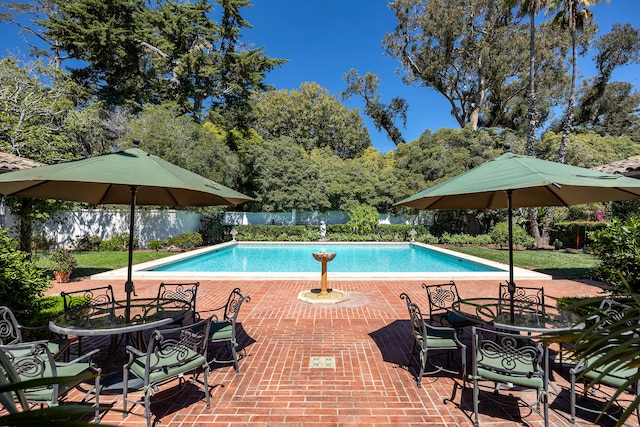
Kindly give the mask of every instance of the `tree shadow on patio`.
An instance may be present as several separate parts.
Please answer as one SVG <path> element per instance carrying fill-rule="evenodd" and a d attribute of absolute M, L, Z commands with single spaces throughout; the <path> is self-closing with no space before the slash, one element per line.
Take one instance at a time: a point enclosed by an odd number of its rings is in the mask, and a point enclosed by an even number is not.
<path fill-rule="evenodd" d="M 603 386 L 599 388 L 595 392 L 597 396 L 593 396 L 593 389 L 589 396 L 587 401 L 582 394 L 583 387 L 580 385 L 577 397 L 577 401 L 580 406 L 585 406 L 594 411 L 598 411 L 603 410 L 609 398 L 611 398 L 611 394 L 606 392 L 607 387 Z M 615 420 L 607 416 L 600 416 L 596 413 L 585 411 L 576 407 L 576 419 L 589 423 L 591 425 L 603 427 L 613 427 L 617 424 Z M 567 420 L 569 420 L 570 408 L 570 390 L 563 388 L 550 405 L 550 408 L 561 412 L 567 415 Z M 608 413 L 617 416 L 621 415 L 625 409 L 615 402 L 608 409 Z M 633 421 L 633 414 L 629 421 Z M 628 399 L 626 403 L 631 403 Z"/>
<path fill-rule="evenodd" d="M 193 405 L 205 405 L 205 401 L 203 397 L 202 377 L 200 374 L 194 383 L 189 378 L 182 386 L 175 389 L 168 388 L 154 394 L 151 401 L 151 415 L 155 422 L 159 423 L 161 419 L 169 415 L 180 411 L 183 409 Z M 129 414 L 136 416 L 140 415 L 140 420 L 145 420 L 142 413 L 144 409 L 143 405 L 137 405 L 135 412 Z M 214 384 L 210 383 L 212 395 L 215 388 L 220 387 L 225 387 L 221 384 Z"/>
<path fill-rule="evenodd" d="M 483 418 L 490 418 L 492 423 L 501 420 L 512 422 L 516 422 L 523 425 L 528 425 L 527 417 L 539 417 L 539 415 L 526 403 L 530 400 L 527 394 L 531 392 L 516 391 L 514 396 L 509 390 L 502 390 L 498 393 L 484 385 L 480 390 L 478 411 L 480 416 L 480 425 L 483 425 Z M 455 405 L 473 422 L 473 383 L 463 383 L 459 380 L 455 380 L 454 390 L 451 399 L 447 399 Z M 458 389 L 461 389 L 460 398 L 460 403 L 456 403 L 455 398 Z M 525 413 L 521 413 L 522 408 L 528 409 Z M 535 423 L 539 419 L 532 418 L 531 421 Z"/>
<path fill-rule="evenodd" d="M 368 333 L 378 347 L 382 355 L 383 361 L 397 365 L 406 369 L 409 359 L 409 355 L 413 338 L 411 334 L 411 322 L 408 320 L 396 320 L 391 323 L 373 332 Z"/>

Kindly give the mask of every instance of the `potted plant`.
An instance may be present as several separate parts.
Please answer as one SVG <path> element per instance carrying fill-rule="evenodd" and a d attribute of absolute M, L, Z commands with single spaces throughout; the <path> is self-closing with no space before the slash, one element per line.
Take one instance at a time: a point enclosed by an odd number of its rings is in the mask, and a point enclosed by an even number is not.
<path fill-rule="evenodd" d="M 554 243 L 553 241 L 553 245 L 555 249 L 556 250 L 560 250 L 562 248 L 563 244 L 563 242 L 558 239 L 555 239 Z"/>
<path fill-rule="evenodd" d="M 77 261 L 72 253 L 62 248 L 57 248 L 51 252 L 48 258 L 48 263 L 49 269 L 53 271 L 55 279 L 59 283 L 68 282 L 72 270 L 77 267 Z"/>

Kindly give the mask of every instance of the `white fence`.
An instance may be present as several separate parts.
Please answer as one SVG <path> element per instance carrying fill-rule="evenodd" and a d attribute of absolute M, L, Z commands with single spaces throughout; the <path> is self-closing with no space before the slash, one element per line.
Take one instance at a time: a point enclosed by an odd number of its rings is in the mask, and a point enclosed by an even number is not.
<path fill-rule="evenodd" d="M 33 231 L 37 233 L 42 233 L 53 239 L 56 246 L 73 247 L 76 240 L 84 236 L 98 236 L 105 241 L 117 233 L 128 233 L 130 213 L 128 209 L 86 209 L 77 211 L 69 211 L 58 215 L 55 220 L 48 222 Z M 182 210 L 162 209 L 147 209 L 141 208 L 135 211 L 135 233 L 141 247 L 146 247 L 151 240 L 164 240 L 181 234 L 200 230 L 201 214 Z M 292 212 L 280 213 L 264 212 L 260 213 L 242 212 L 226 212 L 223 223 L 229 225 L 319 225 L 322 220 L 327 224 L 343 224 L 349 220 L 347 213 L 342 211 L 317 212 L 299 211 L 293 210 Z M 380 215 L 380 224 L 432 224 L 432 217 L 427 211 L 416 217 Z M 0 226 L 16 231 L 17 221 L 8 211 L 6 217 L 0 219 Z"/>

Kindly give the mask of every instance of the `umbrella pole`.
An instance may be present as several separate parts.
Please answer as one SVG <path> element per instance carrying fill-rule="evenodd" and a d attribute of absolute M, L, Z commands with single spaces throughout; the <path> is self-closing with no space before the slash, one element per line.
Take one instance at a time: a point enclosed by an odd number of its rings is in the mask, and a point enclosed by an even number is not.
<path fill-rule="evenodd" d="M 136 200 L 137 186 L 130 186 L 131 194 L 130 215 L 129 238 L 128 257 L 127 280 L 125 284 L 126 300 L 125 318 L 128 324 L 130 318 L 131 293 L 135 293 L 135 288 L 132 279 L 133 246 L 134 238 L 134 224 Z"/>
<path fill-rule="evenodd" d="M 509 275 L 508 290 L 510 294 L 510 321 L 513 325 L 515 321 L 514 306 L 514 301 L 515 285 L 513 277 L 514 264 L 513 261 L 513 230 L 512 195 L 512 190 L 507 190 L 508 210 L 508 229 L 509 251 Z"/>

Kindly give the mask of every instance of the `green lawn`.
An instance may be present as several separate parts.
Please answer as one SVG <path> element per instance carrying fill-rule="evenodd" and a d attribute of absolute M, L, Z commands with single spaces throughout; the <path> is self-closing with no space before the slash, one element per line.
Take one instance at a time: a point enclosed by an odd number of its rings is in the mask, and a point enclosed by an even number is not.
<path fill-rule="evenodd" d="M 514 253 L 514 265 L 520 267 L 551 275 L 555 278 L 577 279 L 590 277 L 589 272 L 593 268 L 598 264 L 599 260 L 593 255 L 581 253 L 571 252 L 564 250 L 516 250 Z M 504 249 L 495 249 L 483 247 L 461 247 L 447 246 L 448 249 L 498 262 L 508 264 L 509 258 L 508 250 Z"/>
<path fill-rule="evenodd" d="M 126 267 L 128 262 L 128 252 L 118 251 L 98 251 L 96 252 L 74 252 L 74 255 L 78 261 L 78 266 L 72 273 L 72 278 L 92 275 L 119 268 Z M 133 263 L 136 264 L 161 258 L 175 254 L 161 251 L 135 251 L 133 254 Z M 36 262 L 38 266 L 45 268 L 44 258 L 40 255 Z"/>

